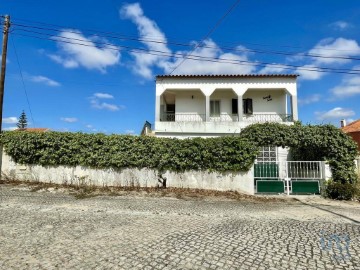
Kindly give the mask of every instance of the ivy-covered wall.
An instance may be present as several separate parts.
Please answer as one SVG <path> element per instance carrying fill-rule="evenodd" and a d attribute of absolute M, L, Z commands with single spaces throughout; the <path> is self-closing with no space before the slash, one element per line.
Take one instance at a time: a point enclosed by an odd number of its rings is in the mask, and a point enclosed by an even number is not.
<path fill-rule="evenodd" d="M 150 168 L 162 171 L 167 170 L 177 172 L 189 170 L 205 170 L 222 172 L 229 171 L 247 171 L 251 168 L 258 153 L 259 146 L 273 146 L 290 147 L 295 160 L 327 160 L 331 167 L 334 182 L 351 183 L 356 182 L 357 178 L 354 161 L 357 155 L 356 145 L 351 139 L 339 129 L 331 125 L 303 125 L 299 123 L 289 126 L 278 123 L 253 124 L 241 132 L 240 137 L 199 138 L 179 140 L 180 139 L 115 135 L 52 132 L 38 133 L 19 131 L 1 133 L 1 140 L 5 148 L 6 153 L 16 162 L 22 164 L 50 165 L 55 166 L 59 165 L 72 166 L 82 165 L 92 168 Z"/>
<path fill-rule="evenodd" d="M 289 126 L 278 123 L 266 123 L 264 124 L 255 124 L 247 127 L 241 133 L 241 137 L 257 143 L 260 146 L 266 146 L 270 145 L 283 147 L 287 146 L 291 148 L 292 155 L 294 160 L 300 160 L 315 161 L 324 160 L 328 161 L 332 171 L 333 180 L 337 182 L 346 183 L 353 183 L 357 181 L 357 176 L 355 170 L 355 165 L 354 161 L 357 155 L 357 147 L 353 140 L 339 129 L 332 125 L 302 125 L 299 123 Z"/>
<path fill-rule="evenodd" d="M 90 134 L 54 132 L 39 133 L 19 131 L 3 133 L 1 139 L 7 154 L 16 162 L 22 164 L 34 164 L 46 166 L 50 165 L 54 166 L 61 165 L 75 166 L 79 165 L 94 168 L 152 168 L 162 171 L 168 170 L 177 172 L 188 170 L 205 170 L 222 172 L 227 171 L 249 171 L 258 153 L 257 144 L 238 137 L 209 138 L 205 139 L 199 138 L 182 140 L 169 138 L 143 137 L 119 135 Z"/>

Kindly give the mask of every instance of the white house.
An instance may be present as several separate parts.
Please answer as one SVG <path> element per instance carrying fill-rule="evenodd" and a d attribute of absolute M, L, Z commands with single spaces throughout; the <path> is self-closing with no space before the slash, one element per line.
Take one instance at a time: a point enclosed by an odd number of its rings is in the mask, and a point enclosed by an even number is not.
<path fill-rule="evenodd" d="M 296 75 L 161 75 L 156 77 L 155 130 L 155 136 L 162 137 L 209 137 L 239 134 L 242 129 L 250 124 L 260 122 L 281 122 L 285 124 L 291 124 L 298 119 Z"/>
<path fill-rule="evenodd" d="M 297 75 L 282 74 L 284 75 L 160 75 L 156 77 L 155 127 L 152 131 L 155 136 L 180 138 L 201 137 L 236 136 L 247 126 L 254 123 L 275 122 L 291 125 L 298 120 L 297 91 Z M 246 180 L 247 191 L 283 193 L 286 189 L 288 192 L 319 193 L 319 180 L 325 178 L 324 163 L 317 161 L 290 161 L 288 150 L 280 147 L 268 146 L 261 149 L 253 169 L 253 180 Z M 286 180 L 291 178 L 290 183 Z"/>

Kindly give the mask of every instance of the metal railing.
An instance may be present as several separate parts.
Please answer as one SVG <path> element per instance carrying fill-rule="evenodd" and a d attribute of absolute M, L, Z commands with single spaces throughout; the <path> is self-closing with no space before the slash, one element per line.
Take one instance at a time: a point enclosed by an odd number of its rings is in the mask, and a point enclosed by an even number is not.
<path fill-rule="evenodd" d="M 320 161 L 287 161 L 287 177 L 293 179 L 291 180 L 298 179 L 321 179 L 323 178 L 322 171 L 322 162 Z"/>
<path fill-rule="evenodd" d="M 282 164 L 278 161 L 256 161 L 254 165 L 254 176 L 255 178 L 264 179 L 278 179 L 282 176 L 280 172 L 280 167 Z"/>
<path fill-rule="evenodd" d="M 298 180 L 313 179 L 311 180 L 319 179 L 323 179 L 322 161 L 287 161 L 283 162 L 275 161 L 256 161 L 254 165 L 254 178 L 259 179 L 282 179 L 289 178 L 292 180 Z"/>
<path fill-rule="evenodd" d="M 247 122 L 257 123 L 272 122 L 293 122 L 293 118 L 292 114 L 254 114 L 250 115 L 247 115 L 243 117 L 243 120 Z"/>
<path fill-rule="evenodd" d="M 273 122 L 293 122 L 293 118 L 291 114 L 254 114 L 248 115 L 243 116 L 243 121 L 246 122 L 256 123 Z M 160 121 L 165 122 L 202 122 L 206 121 L 206 114 L 188 113 L 167 113 L 165 112 L 161 114 Z M 238 116 L 239 115 L 235 114 L 222 113 L 218 115 L 210 115 L 209 120 L 211 122 L 238 122 Z"/>
<path fill-rule="evenodd" d="M 237 122 L 238 120 L 238 116 L 239 115 L 235 114 L 222 113 L 218 115 L 210 115 L 210 122 Z"/>
<path fill-rule="evenodd" d="M 205 115 L 205 114 L 185 113 L 162 113 L 160 119 L 160 121 L 165 122 L 202 122 L 206 120 Z"/>

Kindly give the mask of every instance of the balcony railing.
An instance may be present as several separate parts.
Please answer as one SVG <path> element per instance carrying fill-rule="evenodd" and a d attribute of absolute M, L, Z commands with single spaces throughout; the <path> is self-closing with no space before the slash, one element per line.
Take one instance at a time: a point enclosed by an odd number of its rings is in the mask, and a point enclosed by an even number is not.
<path fill-rule="evenodd" d="M 232 114 L 222 113 L 218 115 L 210 115 L 210 122 L 237 122 L 238 120 L 238 115 L 236 114 Z"/>
<path fill-rule="evenodd" d="M 243 117 L 243 120 L 246 122 L 256 123 L 273 122 L 293 122 L 293 116 L 290 114 L 250 114 L 252 115 L 247 115 Z"/>
<path fill-rule="evenodd" d="M 165 122 L 201 122 L 205 121 L 205 114 L 198 114 L 180 113 L 163 113 L 161 116 L 160 121 Z"/>
<path fill-rule="evenodd" d="M 252 114 L 243 116 L 243 121 L 253 123 L 276 122 L 293 122 L 293 118 L 291 114 Z M 161 122 L 202 122 L 206 121 L 206 114 L 186 113 L 162 113 L 160 119 Z M 209 120 L 211 122 L 238 122 L 238 114 L 232 114 L 222 113 L 218 115 L 210 115 Z"/>

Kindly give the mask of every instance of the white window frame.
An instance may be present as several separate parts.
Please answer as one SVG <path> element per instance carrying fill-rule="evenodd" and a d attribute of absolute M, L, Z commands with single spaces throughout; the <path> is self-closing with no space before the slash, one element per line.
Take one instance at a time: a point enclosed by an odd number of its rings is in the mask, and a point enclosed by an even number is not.
<path fill-rule="evenodd" d="M 277 147 L 275 146 L 264 146 L 266 147 L 261 147 L 257 158 L 257 161 L 262 162 L 277 162 L 278 160 L 278 154 Z"/>
<path fill-rule="evenodd" d="M 221 101 L 219 100 L 210 100 L 210 117 L 220 117 L 221 109 Z M 214 111 L 216 107 L 215 104 L 218 103 L 218 113 L 217 115 L 215 111 L 214 113 Z M 215 105 L 212 105 L 213 104 Z"/>

